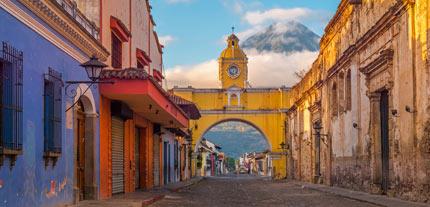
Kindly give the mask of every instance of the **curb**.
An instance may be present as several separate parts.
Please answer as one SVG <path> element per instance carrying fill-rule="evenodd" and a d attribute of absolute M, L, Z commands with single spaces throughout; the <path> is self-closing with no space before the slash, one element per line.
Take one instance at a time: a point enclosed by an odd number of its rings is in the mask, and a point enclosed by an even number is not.
<path fill-rule="evenodd" d="M 392 207 L 390 206 L 403 207 L 413 207 L 415 206 L 420 207 L 424 207 L 429 206 L 429 204 L 402 200 L 398 198 L 386 197 L 381 195 L 377 195 L 369 194 L 365 192 L 349 190 L 350 189 L 343 189 L 335 187 L 329 187 L 334 189 L 328 189 L 328 186 L 316 185 L 316 186 L 306 183 L 295 183 L 300 185 L 304 188 L 318 191 L 349 199 L 367 203 L 379 206 L 387 206 Z M 335 190 L 338 189 L 338 191 Z"/>
<path fill-rule="evenodd" d="M 199 179 L 194 180 L 196 181 L 191 181 L 191 182 L 185 185 L 178 187 L 170 189 L 167 189 L 171 192 L 177 192 L 183 189 L 197 184 L 203 180 L 203 178 L 199 178 Z"/>
<path fill-rule="evenodd" d="M 163 195 L 158 195 L 148 199 L 142 201 L 142 207 L 145 207 L 150 205 L 165 198 L 166 195 L 162 194 Z M 198 183 L 204 179 L 202 178 L 200 179 L 196 179 L 196 181 L 191 182 L 183 186 L 177 187 L 178 188 L 167 189 L 168 191 L 173 192 L 177 192 L 184 188 L 189 187 Z"/>
<path fill-rule="evenodd" d="M 145 207 L 150 205 L 164 198 L 166 196 L 164 195 L 158 195 L 153 197 L 142 201 L 142 207 Z"/>

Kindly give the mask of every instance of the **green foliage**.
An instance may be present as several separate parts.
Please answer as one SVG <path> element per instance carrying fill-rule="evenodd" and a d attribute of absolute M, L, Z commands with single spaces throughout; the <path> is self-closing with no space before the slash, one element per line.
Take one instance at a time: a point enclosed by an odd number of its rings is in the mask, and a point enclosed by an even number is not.
<path fill-rule="evenodd" d="M 227 157 L 225 161 L 227 166 L 227 169 L 231 172 L 235 171 L 235 169 L 236 165 L 235 167 L 236 160 L 233 158 Z"/>
<path fill-rule="evenodd" d="M 201 169 L 202 167 L 202 157 L 200 154 L 198 155 L 197 156 L 196 164 L 198 169 Z"/>

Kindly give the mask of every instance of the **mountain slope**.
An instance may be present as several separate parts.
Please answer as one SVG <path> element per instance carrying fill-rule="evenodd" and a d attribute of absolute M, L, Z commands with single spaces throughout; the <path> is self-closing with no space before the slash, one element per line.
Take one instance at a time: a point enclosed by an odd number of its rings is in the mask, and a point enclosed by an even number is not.
<path fill-rule="evenodd" d="M 246 152 L 260 152 L 265 151 L 268 147 L 266 139 L 254 128 L 246 124 L 239 122 L 227 122 L 222 124 L 218 125 L 205 134 L 204 137 L 208 140 L 222 147 L 221 151 L 226 153 L 228 157 L 238 158 L 239 157 Z"/>
<path fill-rule="evenodd" d="M 255 49 L 259 52 L 268 52 L 285 53 L 287 54 L 295 52 L 309 51 L 313 52 L 319 50 L 319 41 L 320 37 L 308 28 L 302 24 L 294 21 L 283 23 L 277 23 L 273 24 L 268 27 L 263 31 L 258 33 L 251 36 L 243 42 L 242 47 L 245 49 Z"/>

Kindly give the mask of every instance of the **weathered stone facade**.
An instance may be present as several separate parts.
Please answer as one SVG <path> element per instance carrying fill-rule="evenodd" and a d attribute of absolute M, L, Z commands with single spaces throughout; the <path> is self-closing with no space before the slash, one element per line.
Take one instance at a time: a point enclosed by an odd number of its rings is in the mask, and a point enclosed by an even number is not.
<path fill-rule="evenodd" d="M 320 44 L 321 48 L 319 56 L 303 80 L 292 88 L 290 101 L 293 106 L 288 113 L 288 141 L 290 145 L 289 168 L 289 176 L 296 179 L 321 183 L 374 193 L 381 193 L 416 201 L 429 202 L 430 196 L 430 72 L 428 57 L 429 49 L 427 43 L 430 37 L 430 9 L 428 0 L 364 0 L 358 1 L 342 0 L 335 15 L 327 27 Z M 312 125 L 321 121 L 322 127 L 319 149 L 316 143 L 318 138 Z M 318 148 L 321 153 L 318 160 Z"/>

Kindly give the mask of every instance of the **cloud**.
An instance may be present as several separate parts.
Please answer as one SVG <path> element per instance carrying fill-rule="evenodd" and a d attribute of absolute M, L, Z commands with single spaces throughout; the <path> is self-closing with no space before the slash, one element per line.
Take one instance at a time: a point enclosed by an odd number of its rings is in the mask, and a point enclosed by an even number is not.
<path fill-rule="evenodd" d="M 193 1 L 194 0 L 166 0 L 167 3 L 170 4 L 185 3 L 189 3 Z"/>
<path fill-rule="evenodd" d="M 217 87 L 219 86 L 218 77 L 218 63 L 216 59 L 208 61 L 193 65 L 184 65 L 176 66 L 172 68 L 168 68 L 166 71 L 166 76 L 168 87 L 179 86 L 184 87 L 191 86 L 200 88 Z"/>
<path fill-rule="evenodd" d="M 305 8 L 290 8 L 286 9 L 278 8 L 268 10 L 264 11 L 258 11 L 246 12 L 246 13 L 243 17 L 244 20 L 248 23 L 252 25 L 257 25 L 262 24 L 266 22 L 274 22 L 296 20 L 303 19 L 312 15 L 312 10 Z"/>
<path fill-rule="evenodd" d="M 287 55 L 283 53 L 279 53 L 269 52 L 258 53 L 257 50 L 247 51 L 249 60 L 248 66 L 249 80 L 252 86 L 257 87 L 278 87 L 283 85 L 288 86 L 292 86 L 300 80 L 296 77 L 295 72 L 302 70 L 307 71 L 317 56 L 319 52 L 312 52 L 308 51 L 291 53 Z"/>
<path fill-rule="evenodd" d="M 159 39 L 160 43 L 165 46 L 166 46 L 173 42 L 174 40 L 175 42 L 175 38 L 174 37 L 170 35 L 165 35 L 167 36 L 160 36 Z"/>
<path fill-rule="evenodd" d="M 249 50 L 245 52 L 248 54 L 249 61 L 248 66 L 248 72 L 250 84 L 254 87 L 279 87 L 283 85 L 292 86 L 299 81 L 294 72 L 301 70 L 308 70 L 319 53 L 306 51 L 289 54 L 269 52 L 260 53 L 255 50 Z M 166 70 L 166 77 L 169 87 L 178 86 L 183 87 L 192 86 L 196 88 L 215 88 L 220 87 L 220 83 L 218 80 L 218 61 L 214 59 L 199 64 L 187 66 L 177 66 Z"/>

